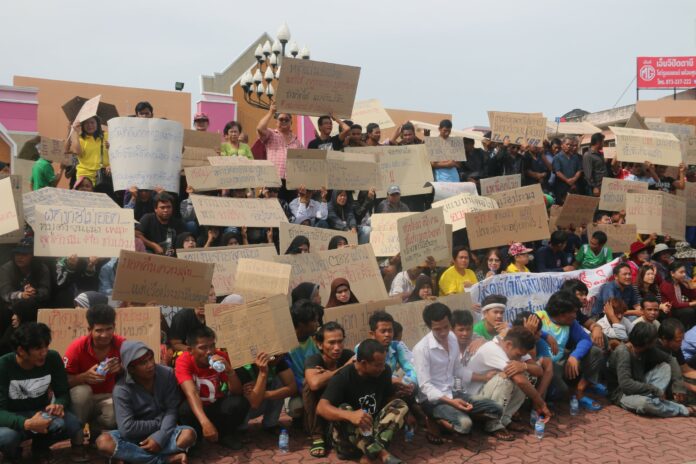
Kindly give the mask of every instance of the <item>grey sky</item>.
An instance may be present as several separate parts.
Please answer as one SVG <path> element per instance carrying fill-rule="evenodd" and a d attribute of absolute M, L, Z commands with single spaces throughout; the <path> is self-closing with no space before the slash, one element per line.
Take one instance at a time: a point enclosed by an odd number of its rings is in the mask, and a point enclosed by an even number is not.
<path fill-rule="evenodd" d="M 358 99 L 379 98 L 386 107 L 453 113 L 455 128 L 488 123 L 486 110 L 542 112 L 551 119 L 577 107 L 592 111 L 611 108 L 635 74 L 635 56 L 675 56 L 696 54 L 696 0 L 600 0 L 578 1 L 553 0 L 365 1 L 279 1 L 253 2 L 199 0 L 194 2 L 154 0 L 71 1 L 2 0 L 0 84 L 12 84 L 12 75 L 19 75 L 157 89 L 173 89 L 174 81 L 184 81 L 194 103 L 199 98 L 199 75 L 221 71 L 264 30 L 274 36 L 279 25 L 287 20 L 294 40 L 309 46 L 313 59 L 362 67 Z M 618 105 L 630 104 L 636 99 L 633 84 Z M 640 98 L 654 99 L 667 93 L 645 91 Z"/>

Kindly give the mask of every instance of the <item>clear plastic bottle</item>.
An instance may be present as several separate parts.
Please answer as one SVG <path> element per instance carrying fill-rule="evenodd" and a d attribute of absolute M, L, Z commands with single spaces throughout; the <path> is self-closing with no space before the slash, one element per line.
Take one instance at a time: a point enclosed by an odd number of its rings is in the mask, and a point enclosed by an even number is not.
<path fill-rule="evenodd" d="M 287 429 L 282 428 L 280 433 L 278 443 L 279 449 L 281 453 L 288 453 L 289 451 L 289 434 L 287 430 Z"/>
<path fill-rule="evenodd" d="M 404 442 L 409 443 L 413 442 L 414 436 L 415 436 L 415 432 L 413 427 L 405 423 L 404 428 Z"/>
<path fill-rule="evenodd" d="M 462 379 L 458 377 L 455 377 L 454 379 L 453 392 L 456 393 L 461 392 L 463 387 L 462 386 Z"/>
<path fill-rule="evenodd" d="M 365 428 L 361 427 L 360 431 L 363 437 L 368 437 L 372 436 L 372 427 L 370 426 L 369 428 Z M 363 409 L 363 410 L 366 414 L 370 415 L 369 411 L 367 409 Z"/>
<path fill-rule="evenodd" d="M 545 421 L 544 416 L 540 415 L 537 419 L 534 427 L 535 431 L 535 435 L 537 439 L 541 440 L 543 438 L 545 430 Z"/>
<path fill-rule="evenodd" d="M 537 419 L 538 419 L 538 412 L 537 414 L 536 410 L 532 409 L 530 415 L 530 425 L 533 427 L 535 427 Z"/>
<path fill-rule="evenodd" d="M 111 358 L 107 357 L 102 361 L 100 362 L 96 369 L 96 373 L 102 376 L 106 376 L 107 372 L 108 374 L 107 366 Z"/>
<path fill-rule="evenodd" d="M 574 416 L 578 415 L 579 411 L 579 402 L 576 396 L 574 395 L 573 395 L 570 400 L 570 416 Z"/>
<path fill-rule="evenodd" d="M 212 356 L 212 355 L 208 357 L 208 361 L 211 368 L 215 370 L 216 372 L 221 373 L 225 371 L 226 367 L 224 362 L 220 360 L 217 360 L 213 361 Z"/>

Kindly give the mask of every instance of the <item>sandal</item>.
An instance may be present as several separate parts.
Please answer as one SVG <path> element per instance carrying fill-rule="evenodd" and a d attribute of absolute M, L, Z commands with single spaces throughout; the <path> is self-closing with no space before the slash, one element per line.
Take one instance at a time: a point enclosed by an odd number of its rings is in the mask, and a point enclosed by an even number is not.
<path fill-rule="evenodd" d="M 327 454 L 324 439 L 315 439 L 312 443 L 311 447 L 309 451 L 310 456 L 317 458 L 321 458 L 326 457 Z"/>
<path fill-rule="evenodd" d="M 591 398 L 586 396 L 583 396 L 583 397 L 579 399 L 579 406 L 588 410 L 589 411 L 598 411 L 602 409 L 602 406 Z"/>
<path fill-rule="evenodd" d="M 605 397 L 607 397 L 608 393 L 608 390 L 606 386 L 600 383 L 590 385 L 588 389 L 586 390 L 590 392 Z"/>
<path fill-rule="evenodd" d="M 441 445 L 445 442 L 444 438 L 438 435 L 434 434 L 430 432 L 426 432 L 426 439 L 430 444 L 437 445 Z"/>
<path fill-rule="evenodd" d="M 514 441 L 516 437 L 505 428 L 503 428 L 492 432 L 492 436 L 493 436 L 497 439 L 503 441 Z"/>

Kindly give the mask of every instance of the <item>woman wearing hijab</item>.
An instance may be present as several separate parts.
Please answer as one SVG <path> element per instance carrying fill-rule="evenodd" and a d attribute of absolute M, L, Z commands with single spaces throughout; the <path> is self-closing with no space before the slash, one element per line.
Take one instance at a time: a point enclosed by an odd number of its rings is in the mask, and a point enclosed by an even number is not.
<path fill-rule="evenodd" d="M 321 305 L 321 296 L 319 292 L 320 288 L 319 284 L 308 282 L 303 282 L 296 286 L 291 292 L 292 302 L 293 305 L 298 301 L 302 299 L 306 299 L 316 304 Z"/>
<path fill-rule="evenodd" d="M 337 235 L 332 237 L 328 245 L 328 250 L 332 250 L 345 247 L 349 245 L 348 241 L 345 237 L 340 235 Z"/>
<path fill-rule="evenodd" d="M 359 303 L 358 299 L 354 295 L 347 280 L 343 278 L 337 278 L 332 282 L 331 287 L 330 297 L 326 307 L 327 308 L 352 304 Z"/>
<path fill-rule="evenodd" d="M 328 210 L 328 221 L 330 229 L 345 231 L 349 230 L 357 233 L 357 225 L 352 206 L 353 202 L 351 195 L 348 191 L 342 190 L 334 190 Z"/>
<path fill-rule="evenodd" d="M 432 282 L 431 277 L 424 274 L 422 274 L 417 277 L 415 284 L 415 287 L 410 296 L 408 297 L 407 302 L 421 301 L 422 300 L 428 299 L 433 296 L 433 286 Z"/>
<path fill-rule="evenodd" d="M 291 242 L 285 253 L 287 255 L 293 255 L 305 253 L 310 253 L 310 243 L 307 237 L 301 235 L 297 235 Z"/>

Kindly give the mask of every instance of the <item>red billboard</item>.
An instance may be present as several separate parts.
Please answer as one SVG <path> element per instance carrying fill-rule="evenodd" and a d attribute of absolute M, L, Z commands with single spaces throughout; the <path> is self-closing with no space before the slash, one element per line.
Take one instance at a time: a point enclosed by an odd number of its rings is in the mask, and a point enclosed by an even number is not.
<path fill-rule="evenodd" d="M 637 57 L 637 85 L 638 89 L 656 89 L 687 88 L 696 87 L 696 57 L 691 56 L 687 57 Z"/>

